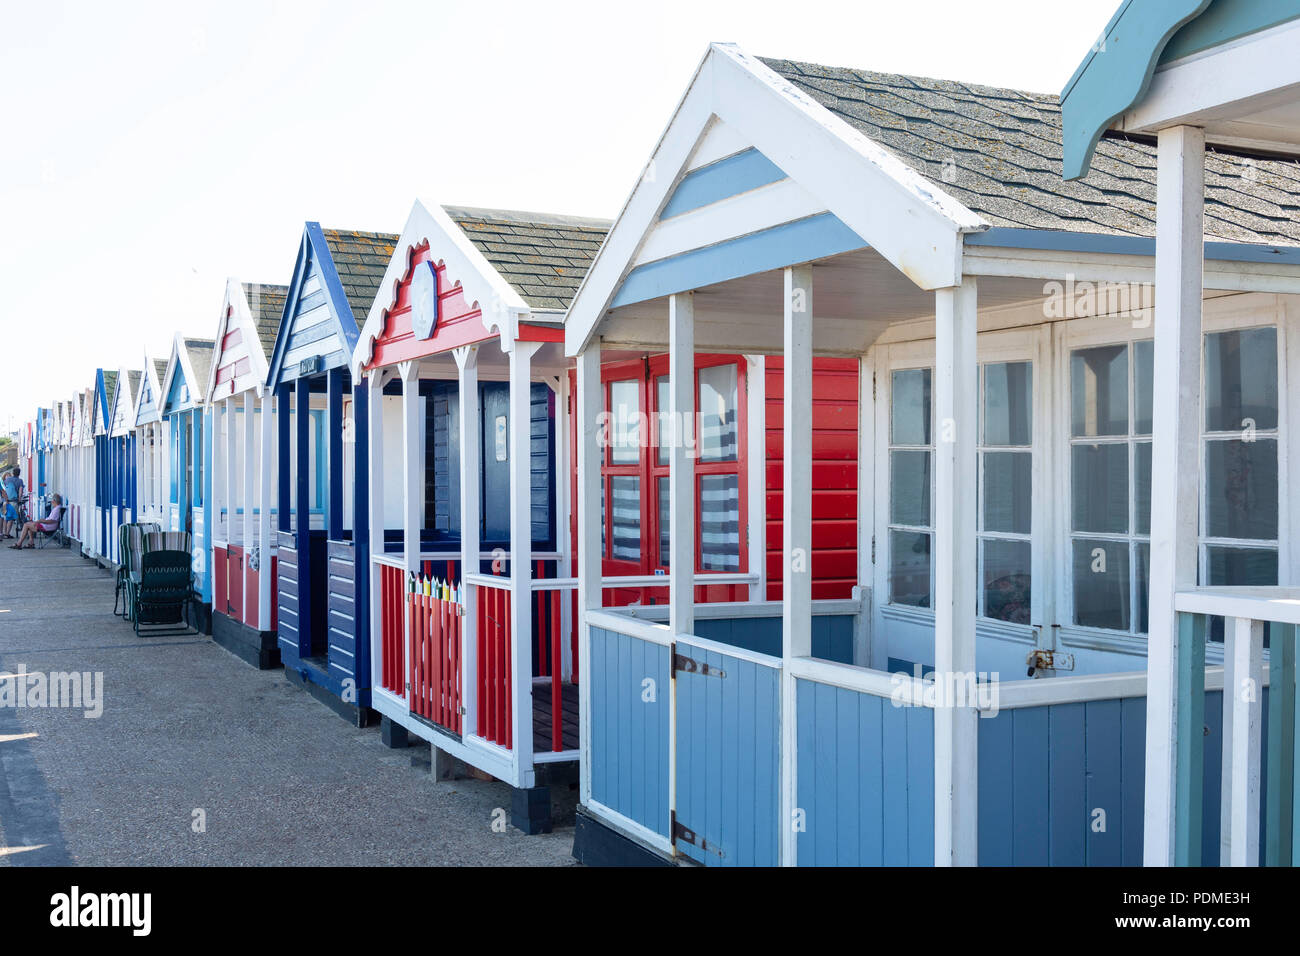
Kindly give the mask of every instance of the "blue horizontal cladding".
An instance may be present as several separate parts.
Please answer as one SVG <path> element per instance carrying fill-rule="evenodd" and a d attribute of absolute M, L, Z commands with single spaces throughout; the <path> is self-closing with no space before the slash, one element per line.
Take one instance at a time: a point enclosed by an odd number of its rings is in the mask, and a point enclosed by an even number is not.
<path fill-rule="evenodd" d="M 783 171 L 759 151 L 751 148 L 692 171 L 684 176 L 672 193 L 659 216 L 661 220 L 675 216 L 787 178 Z"/>
<path fill-rule="evenodd" d="M 995 227 L 981 233 L 973 233 L 965 236 L 965 244 L 973 246 L 1059 251 L 1063 252 L 1145 256 L 1154 257 L 1155 239 L 1147 237 L 1079 233 L 1057 230 L 1040 230 L 1009 227 Z M 1300 264 L 1300 247 L 1221 242 L 1205 242 L 1204 247 L 1205 260 L 1253 263 Z"/>
<path fill-rule="evenodd" d="M 797 798 L 804 824 L 796 839 L 799 866 L 928 866 L 934 863 L 934 711 L 923 707 L 896 706 L 889 699 L 800 679 L 796 683 L 798 751 Z"/>
<path fill-rule="evenodd" d="M 654 299 L 665 295 L 698 289 L 729 280 L 828 257 L 867 247 L 867 243 L 831 212 L 813 216 L 639 266 L 631 271 L 621 285 L 612 303 L 616 307 Z"/>
<path fill-rule="evenodd" d="M 676 652 L 706 666 L 714 673 L 679 671 L 676 680 L 677 722 L 677 769 L 676 820 L 697 835 L 694 845 L 679 839 L 677 847 L 684 855 L 708 866 L 775 866 L 779 861 L 780 669 L 694 645 L 688 640 L 678 640 Z"/>
<path fill-rule="evenodd" d="M 1141 866 L 1143 853 L 1146 705 L 1144 696 L 1013 709 L 979 721 L 979 864 L 983 866 Z M 1219 856 L 1223 692 L 1209 690 L 1205 696 L 1205 716 L 1202 845 L 1202 865 L 1218 866 Z M 1267 713 L 1267 690 L 1263 706 Z"/>
<path fill-rule="evenodd" d="M 782 657 L 782 619 L 778 617 L 697 618 L 694 627 L 695 636 L 775 657 Z M 854 617 L 847 615 L 814 615 L 812 619 L 812 653 L 814 657 L 849 664 L 853 664 Z"/>
<path fill-rule="evenodd" d="M 591 793 L 594 800 L 667 839 L 669 832 L 669 805 L 668 800 L 670 667 L 668 647 L 595 627 L 591 628 L 590 695 L 592 739 L 591 756 Z"/>

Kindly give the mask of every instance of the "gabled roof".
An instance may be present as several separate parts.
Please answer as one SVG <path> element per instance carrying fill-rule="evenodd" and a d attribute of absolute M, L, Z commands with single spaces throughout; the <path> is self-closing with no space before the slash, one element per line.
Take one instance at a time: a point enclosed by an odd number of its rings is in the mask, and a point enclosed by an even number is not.
<path fill-rule="evenodd" d="M 136 404 L 136 399 L 140 378 L 140 371 L 121 370 L 117 376 L 113 396 L 110 401 L 110 414 L 109 427 L 112 435 L 117 436 L 129 433 L 134 426 L 133 414 Z"/>
<path fill-rule="evenodd" d="M 986 230 L 989 222 L 820 102 L 811 91 L 729 44 L 711 45 L 571 305 L 566 323 L 566 353 L 581 351 L 634 269 L 638 270 L 638 302 L 868 247 L 924 291 L 959 284 L 964 234 Z M 753 201 L 752 194 L 768 186 L 772 204 Z M 648 240 L 669 235 L 654 254 L 647 251 Z"/>
<path fill-rule="evenodd" d="M 1073 182 L 1062 181 L 1062 119 L 1060 101 L 1054 95 L 781 60 L 764 60 L 772 69 L 996 227 L 1004 227 L 1154 237 L 1156 160 L 1154 144 L 1121 138 L 1102 139 L 1088 176 Z M 1213 152 L 1206 159 L 1205 233 L 1208 239 L 1247 243 L 1300 245 L 1300 165 L 1292 161 L 1253 159 Z"/>
<path fill-rule="evenodd" d="M 347 365 L 391 254 L 396 235 L 370 232 L 323 229 L 317 222 L 307 222 L 305 226 L 265 382 L 272 388 L 297 378 L 302 360 L 314 360 L 320 371 Z"/>
<path fill-rule="evenodd" d="M 245 283 L 228 278 L 215 340 L 216 344 L 204 390 L 205 400 L 223 399 L 251 388 L 264 386 L 269 368 L 269 356 L 274 346 L 284 308 L 287 287 L 258 283 Z"/>
<path fill-rule="evenodd" d="M 612 224 L 609 220 L 527 212 L 444 205 L 443 209 L 498 273 L 517 290 L 526 303 L 535 310 L 565 310 L 570 303 Z"/>
<path fill-rule="evenodd" d="M 132 416 L 134 427 L 159 421 L 162 401 L 162 383 L 166 374 L 167 362 L 162 360 L 150 360 L 146 354 L 138 386 L 135 390 L 135 400 Z"/>
<path fill-rule="evenodd" d="M 441 205 L 416 201 L 391 256 L 352 355 L 351 369 L 354 378 L 373 361 L 377 341 L 383 353 L 392 353 L 383 363 L 443 351 L 497 335 L 507 352 L 518 334 L 520 319 L 557 321 L 583 277 L 608 228 L 607 221 L 550 214 Z M 436 273 L 439 316 L 436 329 L 421 341 L 413 336 L 407 302 L 398 298 L 404 283 L 410 283 L 416 262 L 428 261 Z"/>
<path fill-rule="evenodd" d="M 184 336 L 177 332 L 173 341 L 173 346 L 161 390 L 161 406 L 164 414 L 202 405 L 204 401 L 203 385 L 207 380 L 215 345 L 213 340 Z M 169 402 L 174 385 L 184 386 L 189 396 L 170 407 Z"/>

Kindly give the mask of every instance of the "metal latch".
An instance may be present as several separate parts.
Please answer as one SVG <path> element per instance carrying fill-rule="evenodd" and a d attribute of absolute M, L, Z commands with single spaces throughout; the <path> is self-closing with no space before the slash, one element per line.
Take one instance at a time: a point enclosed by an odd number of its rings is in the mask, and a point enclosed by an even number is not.
<path fill-rule="evenodd" d="M 715 855 L 721 859 L 725 856 L 721 847 L 712 844 L 700 837 L 692 830 L 679 823 L 674 816 L 672 827 L 674 843 L 686 843 L 697 847 L 701 850 Z"/>
<path fill-rule="evenodd" d="M 1028 670 L 1028 676 L 1032 677 L 1038 670 L 1063 670 L 1072 671 L 1074 667 L 1074 655 L 1043 649 L 1037 649 L 1029 652 L 1026 657 L 1026 663 Z"/>
<path fill-rule="evenodd" d="M 712 667 L 705 662 L 700 662 L 681 654 L 674 653 L 673 659 L 674 665 L 674 672 L 698 673 L 704 676 L 712 676 L 720 678 L 726 678 L 726 671 L 720 668 Z"/>

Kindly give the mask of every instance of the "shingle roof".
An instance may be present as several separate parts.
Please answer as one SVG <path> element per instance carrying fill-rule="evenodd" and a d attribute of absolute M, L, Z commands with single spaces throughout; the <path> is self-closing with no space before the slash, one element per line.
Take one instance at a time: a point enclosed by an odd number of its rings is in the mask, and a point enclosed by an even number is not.
<path fill-rule="evenodd" d="M 167 360 L 154 360 L 153 363 L 156 374 L 158 385 L 160 388 L 165 378 L 167 364 Z"/>
<path fill-rule="evenodd" d="M 1118 136 L 1102 139 L 1088 177 L 1070 182 L 1062 180 L 1061 116 L 1058 96 L 766 58 L 762 59 L 771 69 L 995 226 L 1143 236 L 1155 235 L 1155 145 Z M 1210 152 L 1206 158 L 1205 237 L 1247 243 L 1300 245 L 1300 162 L 1283 159 L 1258 159 Z"/>
<path fill-rule="evenodd" d="M 133 399 L 138 393 L 138 389 L 142 372 L 138 370 L 132 370 L 128 372 L 128 383 Z"/>
<path fill-rule="evenodd" d="M 114 397 L 115 388 L 119 372 L 106 370 L 103 372 L 105 387 L 105 396 L 107 401 L 111 403 Z"/>
<path fill-rule="evenodd" d="M 358 329 L 362 327 L 375 298 L 381 281 L 400 236 L 381 233 L 324 229 L 323 233 L 336 269 L 353 312 L 353 318 Z"/>
<path fill-rule="evenodd" d="M 185 338 L 183 344 L 189 356 L 198 387 L 202 388 L 206 385 L 209 376 L 211 363 L 215 349 L 215 339 Z M 200 395 L 191 396 L 195 402 L 201 402 L 204 398 Z"/>
<path fill-rule="evenodd" d="M 531 308 L 566 310 L 610 227 L 611 221 L 538 213 L 451 206 L 443 206 L 444 210 L 501 276 L 515 288 Z"/>
<path fill-rule="evenodd" d="M 264 355 L 269 357 L 273 352 L 282 316 L 288 289 L 283 286 L 258 283 L 241 283 L 262 347 Z"/>

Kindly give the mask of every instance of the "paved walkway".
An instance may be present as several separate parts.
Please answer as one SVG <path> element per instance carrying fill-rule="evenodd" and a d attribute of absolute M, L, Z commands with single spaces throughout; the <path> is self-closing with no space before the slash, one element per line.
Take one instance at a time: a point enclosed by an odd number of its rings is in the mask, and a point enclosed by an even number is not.
<path fill-rule="evenodd" d="M 0 707 L 0 865 L 62 864 L 131 865 L 177 864 L 384 865 L 569 865 L 572 826 L 534 838 L 492 825 L 509 808 L 510 790 L 504 784 L 472 780 L 437 782 L 410 764 L 414 751 L 392 751 L 381 746 L 377 728 L 357 730 L 274 671 L 258 672 L 204 637 L 136 638 L 130 626 L 112 615 L 113 577 L 67 549 L 16 551 L 0 547 L 0 673 L 99 672 L 103 675 L 102 717 L 86 718 L 84 709 Z M 194 832 L 200 810 L 205 832 Z"/>

